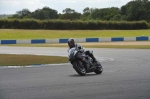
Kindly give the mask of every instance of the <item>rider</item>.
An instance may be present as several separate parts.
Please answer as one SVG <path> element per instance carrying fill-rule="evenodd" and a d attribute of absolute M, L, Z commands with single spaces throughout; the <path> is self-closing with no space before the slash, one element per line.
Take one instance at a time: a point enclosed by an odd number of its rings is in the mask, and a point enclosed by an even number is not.
<path fill-rule="evenodd" d="M 84 48 L 79 44 L 75 43 L 75 40 L 72 38 L 71 37 L 68 41 L 68 45 L 69 47 L 68 52 L 69 50 L 70 49 L 74 47 L 77 47 L 81 52 L 85 52 L 85 54 L 90 56 L 93 60 L 93 62 L 96 62 L 96 60 L 94 56 L 91 51 L 87 50 L 88 51 L 84 51 Z"/>

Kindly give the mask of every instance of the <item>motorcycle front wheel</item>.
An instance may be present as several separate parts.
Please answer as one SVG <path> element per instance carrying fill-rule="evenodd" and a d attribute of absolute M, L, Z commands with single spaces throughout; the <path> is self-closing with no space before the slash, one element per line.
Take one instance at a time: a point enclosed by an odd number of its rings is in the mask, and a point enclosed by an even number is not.
<path fill-rule="evenodd" d="M 86 74 L 86 70 L 83 63 L 80 61 L 76 61 L 73 63 L 73 67 L 80 76 L 85 76 Z"/>

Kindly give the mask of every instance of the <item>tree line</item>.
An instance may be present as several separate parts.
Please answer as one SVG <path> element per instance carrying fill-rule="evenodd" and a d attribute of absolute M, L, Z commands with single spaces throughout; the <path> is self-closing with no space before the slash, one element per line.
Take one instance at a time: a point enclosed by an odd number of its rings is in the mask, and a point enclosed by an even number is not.
<path fill-rule="evenodd" d="M 42 9 L 38 9 L 32 12 L 27 9 L 22 9 L 21 11 L 17 11 L 12 17 L 8 17 L 11 18 L 26 19 L 30 18 L 42 20 L 56 19 L 67 20 L 93 20 L 110 21 L 139 21 L 144 20 L 148 22 L 150 22 L 150 1 L 148 0 L 134 0 L 129 2 L 125 5 L 124 5 L 120 8 L 116 7 L 106 8 L 91 8 L 87 7 L 83 9 L 83 13 L 76 12 L 74 9 L 68 8 L 64 9 L 62 14 L 57 12 L 57 10 L 47 7 L 43 7 Z"/>

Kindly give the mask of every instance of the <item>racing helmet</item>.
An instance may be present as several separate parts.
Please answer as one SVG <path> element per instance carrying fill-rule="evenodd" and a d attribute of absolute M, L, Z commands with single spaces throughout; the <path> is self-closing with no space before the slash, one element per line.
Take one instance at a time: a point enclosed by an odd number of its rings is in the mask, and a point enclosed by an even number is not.
<path fill-rule="evenodd" d="M 68 46 L 71 48 L 75 47 L 75 42 L 73 38 L 70 38 L 68 41 Z"/>

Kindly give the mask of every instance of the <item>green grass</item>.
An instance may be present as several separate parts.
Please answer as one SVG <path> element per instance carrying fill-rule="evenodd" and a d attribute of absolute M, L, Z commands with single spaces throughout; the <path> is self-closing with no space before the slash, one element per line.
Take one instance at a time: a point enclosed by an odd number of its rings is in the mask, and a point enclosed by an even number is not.
<path fill-rule="evenodd" d="M 97 37 L 101 38 L 106 37 L 131 37 L 142 36 L 142 35 L 146 36 L 150 36 L 150 30 L 25 30 L 9 29 L 0 29 L 0 39 L 2 40 L 9 39 L 7 40 L 12 39 L 43 39 L 60 38 L 89 38 L 87 37 L 93 38 Z"/>
<path fill-rule="evenodd" d="M 24 55 L 8 54 L 0 54 L 0 66 L 25 66 L 29 65 L 42 64 L 52 64 L 65 63 L 69 62 L 67 57 L 51 56 L 47 56 L 31 55 Z"/>

